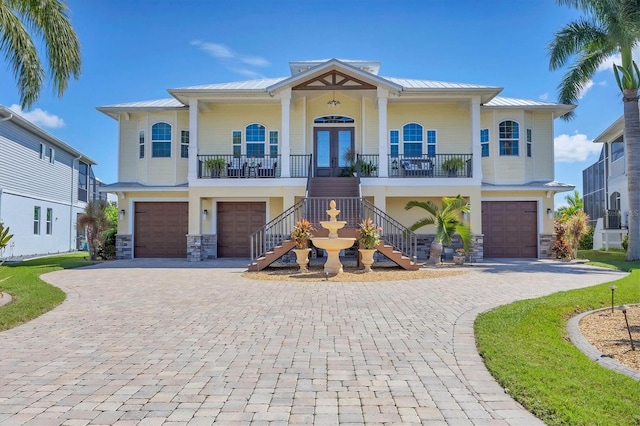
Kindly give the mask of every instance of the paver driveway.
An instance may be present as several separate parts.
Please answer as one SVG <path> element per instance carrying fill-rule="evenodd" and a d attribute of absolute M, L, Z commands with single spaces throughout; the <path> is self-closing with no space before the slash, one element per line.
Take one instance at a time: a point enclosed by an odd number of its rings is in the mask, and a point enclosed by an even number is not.
<path fill-rule="evenodd" d="M 624 274 L 572 264 L 538 261 L 499 262 L 469 268 L 466 275 L 436 279 L 379 283 L 333 283 L 259 282 L 242 278 L 243 268 L 221 267 L 222 262 L 189 263 L 181 261 L 117 261 L 104 266 L 55 272 L 44 276 L 45 280 L 63 288 L 69 297 L 63 305 L 33 321 L 0 334 L 0 423 L 9 425 L 162 424 L 363 424 L 537 424 L 537 420 L 508 397 L 489 376 L 475 350 L 471 324 L 477 313 L 489 307 L 517 300 L 616 279 Z"/>

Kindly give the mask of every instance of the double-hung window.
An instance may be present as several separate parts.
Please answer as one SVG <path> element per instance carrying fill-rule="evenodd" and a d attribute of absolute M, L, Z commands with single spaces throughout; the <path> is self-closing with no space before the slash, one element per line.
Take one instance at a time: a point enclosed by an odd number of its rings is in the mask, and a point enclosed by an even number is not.
<path fill-rule="evenodd" d="M 181 143 L 180 147 L 181 151 L 181 158 L 187 158 L 189 157 L 188 153 L 189 147 L 189 131 L 187 130 L 181 130 Z"/>
<path fill-rule="evenodd" d="M 532 157 L 532 129 L 528 128 L 526 130 L 526 143 L 527 157 Z"/>
<path fill-rule="evenodd" d="M 233 132 L 232 130 L 232 142 L 233 154 L 234 158 L 238 158 L 241 157 L 242 147 L 242 132 L 238 130 L 234 130 Z"/>
<path fill-rule="evenodd" d="M 139 159 L 143 159 L 145 156 L 145 131 L 143 130 L 139 130 Z"/>
<path fill-rule="evenodd" d="M 55 164 L 55 149 L 51 147 L 49 147 L 49 161 L 51 164 Z"/>
<path fill-rule="evenodd" d="M 391 157 L 398 157 L 399 153 L 399 130 L 390 130 L 390 153 Z"/>
<path fill-rule="evenodd" d="M 46 215 L 46 232 L 47 236 L 52 234 L 52 230 L 53 214 L 52 208 L 47 208 Z"/>
<path fill-rule="evenodd" d="M 489 157 L 489 129 L 481 129 L 480 132 L 481 154 L 482 157 Z"/>
<path fill-rule="evenodd" d="M 86 163 L 80 162 L 78 165 L 78 201 L 88 201 L 88 183 L 89 167 Z"/>
<path fill-rule="evenodd" d="M 152 157 L 157 158 L 166 158 L 171 157 L 171 137 L 172 129 L 170 124 L 164 122 L 160 122 L 153 125 L 151 129 L 152 135 L 151 141 L 152 145 Z"/>
<path fill-rule="evenodd" d="M 269 153 L 270 157 L 275 158 L 277 158 L 278 154 L 278 144 L 279 138 L 278 131 L 269 131 Z"/>
<path fill-rule="evenodd" d="M 35 206 L 34 209 L 34 217 L 33 215 L 34 221 L 33 226 L 34 235 L 39 235 L 40 233 L 41 210 L 39 206 Z"/>
<path fill-rule="evenodd" d="M 266 131 L 265 126 L 260 124 L 254 123 L 249 125 L 245 127 L 246 149 L 246 153 L 247 157 L 264 157 L 265 151 L 265 147 Z"/>
<path fill-rule="evenodd" d="M 519 156 L 519 125 L 516 121 L 507 120 L 499 123 L 499 152 L 501 156 Z"/>
<path fill-rule="evenodd" d="M 420 124 L 414 123 L 410 123 L 403 126 L 403 152 L 404 156 L 409 157 L 418 157 L 422 155 L 423 139 L 423 128 Z"/>
<path fill-rule="evenodd" d="M 427 146 L 427 155 L 431 157 L 435 157 L 436 153 L 436 147 L 437 137 L 436 130 L 427 130 L 426 132 Z"/>

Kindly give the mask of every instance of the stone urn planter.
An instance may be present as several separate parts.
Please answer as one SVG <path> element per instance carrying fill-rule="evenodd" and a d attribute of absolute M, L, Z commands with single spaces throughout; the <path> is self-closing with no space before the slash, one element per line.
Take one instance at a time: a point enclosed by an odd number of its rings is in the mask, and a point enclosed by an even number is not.
<path fill-rule="evenodd" d="M 309 247 L 304 249 L 293 249 L 296 255 L 296 262 L 299 267 L 299 273 L 305 273 L 309 271 L 307 266 L 309 262 L 309 253 L 311 250 Z"/>
<path fill-rule="evenodd" d="M 454 265 L 455 264 L 463 266 L 465 262 L 466 257 L 464 256 L 454 255 L 453 258 Z"/>
<path fill-rule="evenodd" d="M 358 249 L 359 252 L 361 256 L 361 263 L 363 264 L 364 268 L 364 272 L 372 272 L 371 266 L 374 262 L 374 257 L 373 259 L 374 253 L 378 250 L 374 249 Z"/>

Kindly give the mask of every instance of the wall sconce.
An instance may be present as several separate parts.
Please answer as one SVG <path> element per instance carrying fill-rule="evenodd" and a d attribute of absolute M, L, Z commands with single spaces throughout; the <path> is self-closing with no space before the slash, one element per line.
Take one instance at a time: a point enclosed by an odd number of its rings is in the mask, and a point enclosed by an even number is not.
<path fill-rule="evenodd" d="M 554 217 L 553 210 L 550 208 L 548 208 L 546 212 L 547 212 L 547 215 L 549 219 L 553 219 Z"/>
<path fill-rule="evenodd" d="M 202 214 L 203 220 L 207 220 L 208 214 L 208 210 L 206 209 L 203 210 L 203 216 Z"/>
<path fill-rule="evenodd" d="M 123 209 L 121 209 L 119 213 L 119 220 L 124 220 L 125 214 L 125 210 Z"/>

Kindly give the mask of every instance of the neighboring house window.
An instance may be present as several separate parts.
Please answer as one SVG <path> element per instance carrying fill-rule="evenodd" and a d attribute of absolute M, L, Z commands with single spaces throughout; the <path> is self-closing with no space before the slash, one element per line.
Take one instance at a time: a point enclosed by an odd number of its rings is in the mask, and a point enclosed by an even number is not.
<path fill-rule="evenodd" d="M 46 234 L 51 236 L 52 232 L 52 227 L 53 213 L 52 208 L 47 208 L 46 217 Z"/>
<path fill-rule="evenodd" d="M 500 156 L 519 156 L 519 124 L 514 121 L 508 120 L 500 123 L 499 126 L 499 140 Z"/>
<path fill-rule="evenodd" d="M 526 133 L 527 153 L 527 157 L 532 157 L 532 129 L 526 129 Z"/>
<path fill-rule="evenodd" d="M 433 157 L 435 157 L 436 153 L 436 130 L 428 130 L 426 131 L 427 141 L 427 155 Z"/>
<path fill-rule="evenodd" d="M 55 162 L 55 152 L 54 148 L 49 148 L 49 162 L 52 164 L 56 163 Z"/>
<path fill-rule="evenodd" d="M 80 162 L 78 166 L 78 200 L 87 202 L 88 186 L 88 176 L 89 168 L 87 164 Z"/>
<path fill-rule="evenodd" d="M 139 130 L 139 158 L 141 159 L 145 158 L 145 131 L 143 130 Z"/>
<path fill-rule="evenodd" d="M 40 207 L 36 206 L 34 208 L 34 225 L 33 232 L 34 230 L 34 235 L 39 235 L 40 233 L 40 229 L 41 211 Z"/>
<path fill-rule="evenodd" d="M 46 157 L 46 147 L 45 145 L 41 143 L 40 146 L 40 159 L 43 159 L 43 161 Z"/>
<path fill-rule="evenodd" d="M 270 131 L 269 134 L 269 149 L 270 157 L 275 158 L 277 158 L 278 154 L 278 144 L 279 138 L 278 131 Z"/>
<path fill-rule="evenodd" d="M 188 153 L 189 145 L 189 131 L 187 130 L 181 130 L 181 158 L 187 158 L 189 157 Z"/>
<path fill-rule="evenodd" d="M 481 156 L 484 157 L 489 157 L 489 129 L 481 129 L 480 134 L 481 152 Z"/>
<path fill-rule="evenodd" d="M 238 158 L 241 156 L 242 146 L 242 132 L 238 130 L 236 130 L 232 132 L 232 140 L 233 154 L 234 158 Z"/>
<path fill-rule="evenodd" d="M 245 128 L 246 148 L 246 155 L 249 157 L 264 157 L 265 151 L 265 140 L 266 134 L 265 126 L 255 123 L 249 125 Z"/>
<path fill-rule="evenodd" d="M 403 127 L 403 152 L 405 156 L 422 156 L 423 134 L 423 128 L 420 124 L 414 123 L 409 123 Z"/>
<path fill-rule="evenodd" d="M 624 157 L 624 144 L 623 140 L 616 140 L 618 141 L 614 141 L 611 145 L 611 162 L 615 161 Z"/>
<path fill-rule="evenodd" d="M 390 133 L 390 153 L 391 157 L 398 157 L 399 153 L 399 130 L 391 130 Z"/>
<path fill-rule="evenodd" d="M 160 122 L 153 125 L 151 129 L 152 133 L 152 157 L 157 158 L 164 158 L 171 157 L 171 131 L 172 129 L 170 124 L 164 122 Z"/>

